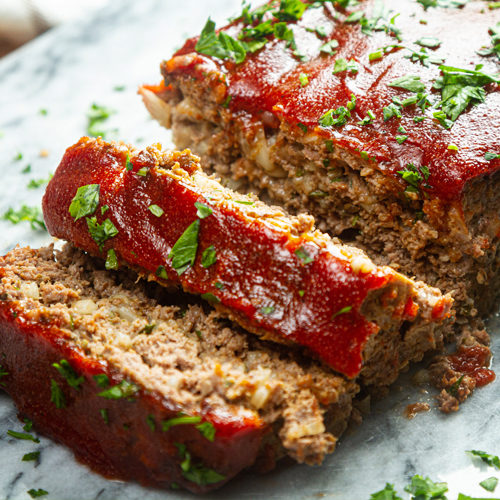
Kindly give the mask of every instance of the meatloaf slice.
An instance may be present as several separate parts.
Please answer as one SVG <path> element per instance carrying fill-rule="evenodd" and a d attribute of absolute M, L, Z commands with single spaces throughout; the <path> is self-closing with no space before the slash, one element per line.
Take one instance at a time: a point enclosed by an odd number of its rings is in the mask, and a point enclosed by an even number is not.
<path fill-rule="evenodd" d="M 430 7 L 413 0 L 368 0 L 344 9 L 345 2 L 298 2 L 299 10 L 290 12 L 286 2 L 270 2 L 251 12 L 248 8 L 219 35 L 208 22 L 201 37 L 188 40 L 174 56 L 160 65 L 164 80 L 160 85 L 139 89 L 151 114 L 172 130 L 177 148 L 189 147 L 202 157 L 204 167 L 225 179 L 234 188 L 262 193 L 292 213 L 313 213 L 321 230 L 353 240 L 377 263 L 391 265 L 445 291 L 453 291 L 460 322 L 489 312 L 498 302 L 500 287 L 500 116 L 499 67 L 491 29 L 500 24 L 500 10 L 490 10 L 486 1 L 469 2 L 459 8 Z M 238 50 L 219 50 L 229 35 L 242 45 Z"/>
<path fill-rule="evenodd" d="M 236 194 L 202 172 L 198 158 L 188 152 L 163 152 L 156 146 L 140 151 L 98 139 L 83 138 L 67 151 L 47 188 L 43 201 L 44 216 L 49 232 L 97 256 L 106 257 L 108 268 L 126 263 L 148 277 L 165 284 L 179 286 L 208 300 L 223 314 L 266 339 L 302 346 L 338 372 L 352 378 L 360 375 L 365 384 L 389 385 L 410 360 L 421 359 L 425 352 L 442 342 L 443 328 L 449 323 L 450 297 L 421 283 L 416 283 L 387 267 L 377 267 L 359 250 L 345 246 L 314 229 L 312 217 L 290 217 L 279 208 L 267 206 L 255 198 Z"/>
<path fill-rule="evenodd" d="M 0 342 L 1 386 L 12 396 L 21 414 L 32 419 L 37 430 L 69 446 L 79 459 L 106 476 L 138 481 L 144 484 L 165 487 L 180 485 L 194 492 L 206 491 L 222 485 L 241 470 L 260 460 L 270 466 L 283 455 L 289 455 L 299 462 L 318 464 L 331 452 L 351 413 L 351 401 L 358 389 L 356 384 L 275 344 L 268 345 L 232 326 L 216 312 L 185 301 L 182 292 L 170 297 L 159 285 L 138 281 L 135 273 L 105 271 L 101 262 L 68 245 L 60 253 L 51 247 L 35 250 L 19 247 L 0 259 Z"/>

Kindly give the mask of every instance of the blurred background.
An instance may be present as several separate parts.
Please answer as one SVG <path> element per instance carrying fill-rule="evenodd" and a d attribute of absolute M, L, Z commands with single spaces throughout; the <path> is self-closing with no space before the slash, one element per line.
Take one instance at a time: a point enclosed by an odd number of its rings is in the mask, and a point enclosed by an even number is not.
<path fill-rule="evenodd" d="M 93 10 L 103 6 L 109 0 L 0 0 L 0 58 L 56 25 L 75 19 L 88 13 Z"/>

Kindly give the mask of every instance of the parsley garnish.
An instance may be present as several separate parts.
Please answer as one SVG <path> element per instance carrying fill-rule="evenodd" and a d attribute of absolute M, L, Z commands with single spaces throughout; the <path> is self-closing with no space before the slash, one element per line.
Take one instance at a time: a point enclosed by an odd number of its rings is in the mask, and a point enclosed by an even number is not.
<path fill-rule="evenodd" d="M 138 332 L 140 333 L 151 334 L 154 329 L 156 326 L 156 324 L 152 323 L 154 324 L 147 324 Z"/>
<path fill-rule="evenodd" d="M 429 170 L 427 166 L 423 166 L 417 167 L 413 163 L 409 163 L 403 171 L 396 171 L 408 185 L 405 190 L 405 192 L 418 193 L 422 182 L 424 182 L 423 187 L 430 187 L 423 181 L 427 181 L 430 175 Z"/>
<path fill-rule="evenodd" d="M 132 171 L 133 169 L 133 165 L 130 159 L 129 153 L 127 151 L 126 158 L 126 170 L 128 171 Z"/>
<path fill-rule="evenodd" d="M 161 217 L 163 215 L 164 211 L 162 208 L 155 204 L 153 204 L 148 207 L 148 208 L 151 213 L 157 217 Z"/>
<path fill-rule="evenodd" d="M 273 14 L 274 16 L 281 21 L 292 21 L 299 20 L 308 6 L 299 0 L 281 0 L 279 10 Z"/>
<path fill-rule="evenodd" d="M 234 61 L 238 64 L 244 61 L 246 57 L 246 52 L 245 48 L 241 42 L 233 38 L 224 32 L 216 34 L 215 29 L 215 24 L 209 17 L 202 31 L 199 39 L 195 47 L 196 52 L 215 57 L 219 59 L 230 59 Z"/>
<path fill-rule="evenodd" d="M 168 279 L 168 275 L 164 266 L 162 265 L 161 265 L 156 269 L 155 274 L 156 276 L 166 280 Z"/>
<path fill-rule="evenodd" d="M 396 135 L 396 142 L 397 140 L 398 144 L 402 144 L 404 142 L 408 139 L 408 136 L 406 135 Z"/>
<path fill-rule="evenodd" d="M 39 459 L 40 453 L 39 451 L 34 451 L 36 452 L 31 452 L 24 455 L 23 454 L 22 461 L 34 461 Z"/>
<path fill-rule="evenodd" d="M 102 252 L 104 243 L 109 239 L 117 235 L 118 231 L 117 229 L 109 218 L 105 219 L 103 223 L 99 224 L 95 216 L 90 218 L 88 216 L 86 219 L 89 231 L 91 236 L 97 244 L 100 250 Z"/>
<path fill-rule="evenodd" d="M 447 66 L 439 66 L 442 76 L 437 79 L 434 84 L 434 88 L 441 90 L 441 95 L 442 99 L 439 105 L 444 113 L 451 121 L 455 121 L 458 117 L 466 108 L 470 104 L 475 104 L 484 102 L 486 97 L 486 93 L 483 87 L 490 83 L 500 83 L 500 77 L 496 75 L 490 75 L 479 71 L 463 69 Z"/>
<path fill-rule="evenodd" d="M 434 37 L 423 37 L 419 39 L 415 42 L 415 43 L 423 47 L 432 48 L 437 48 L 441 45 L 441 41 L 438 38 Z"/>
<path fill-rule="evenodd" d="M 302 88 L 308 85 L 309 83 L 308 75 L 305 73 L 300 73 L 299 76 L 299 82 Z"/>
<path fill-rule="evenodd" d="M 47 495 L 49 493 L 45 490 L 40 488 L 41 489 L 31 489 L 26 492 L 33 498 L 36 498 Z"/>
<path fill-rule="evenodd" d="M 8 435 L 17 439 L 23 440 L 27 440 L 32 441 L 36 443 L 40 442 L 38 438 L 35 437 L 28 433 L 24 433 L 11 430 L 8 430 L 7 433 Z"/>
<path fill-rule="evenodd" d="M 57 409 L 61 409 L 65 407 L 66 407 L 66 403 L 64 394 L 61 389 L 57 383 L 54 379 L 51 379 L 51 402 L 55 405 Z"/>
<path fill-rule="evenodd" d="M 495 490 L 498 483 L 498 478 L 494 477 L 489 477 L 479 483 L 481 487 L 490 492 L 492 492 Z"/>
<path fill-rule="evenodd" d="M 156 429 L 156 424 L 154 416 L 152 414 L 148 414 L 146 418 L 146 422 L 149 427 L 153 433 Z"/>
<path fill-rule="evenodd" d="M 213 213 L 212 209 L 206 205 L 202 203 L 198 202 L 193 203 L 197 209 L 197 214 L 196 214 L 199 219 L 203 219 L 207 217 Z"/>
<path fill-rule="evenodd" d="M 215 247 L 212 245 L 205 249 L 202 255 L 201 263 L 204 268 L 207 268 L 213 265 L 217 260 Z"/>
<path fill-rule="evenodd" d="M 183 476 L 190 481 L 200 485 L 205 485 L 220 482 L 226 478 L 222 475 L 213 470 L 208 468 L 201 464 L 196 464 L 192 463 L 191 456 L 187 450 L 185 444 L 174 443 L 179 450 L 179 454 L 183 460 L 180 465 Z"/>
<path fill-rule="evenodd" d="M 320 126 L 324 127 L 339 126 L 339 127 L 345 125 L 347 121 L 351 116 L 350 111 L 355 108 L 356 100 L 354 95 L 352 93 L 351 97 L 351 101 L 345 105 L 348 107 L 341 106 L 335 110 L 331 109 L 321 116 L 318 122 Z"/>
<path fill-rule="evenodd" d="M 335 61 L 334 67 L 333 74 L 336 74 L 345 71 L 349 71 L 353 73 L 357 73 L 359 69 L 358 68 L 358 64 L 352 59 L 349 61 L 343 58 L 340 58 Z"/>
<path fill-rule="evenodd" d="M 489 454 L 486 452 L 478 450 L 470 450 L 466 452 L 471 455 L 479 457 L 480 459 L 488 465 L 492 467 L 494 467 L 500 470 L 500 458 L 497 456 Z"/>
<path fill-rule="evenodd" d="M 206 300 L 211 303 L 216 304 L 216 303 L 220 303 L 220 299 L 218 297 L 211 293 L 202 293 L 200 297 L 205 300 Z"/>
<path fill-rule="evenodd" d="M 352 310 L 352 306 L 345 306 L 336 312 L 332 314 L 331 318 L 332 320 L 338 316 L 349 312 Z"/>
<path fill-rule="evenodd" d="M 395 490 L 394 489 L 394 485 L 387 482 L 384 488 L 384 489 L 372 494 L 371 493 L 370 500 L 402 500 L 402 498 L 398 496 Z"/>
<path fill-rule="evenodd" d="M 264 315 L 268 315 L 272 314 L 275 310 L 275 307 L 273 306 L 265 306 L 261 308 L 260 312 Z"/>
<path fill-rule="evenodd" d="M 407 75 L 396 79 L 387 84 L 392 87 L 402 88 L 416 93 L 425 91 L 425 86 L 420 80 L 420 76 L 411 75 Z"/>
<path fill-rule="evenodd" d="M 320 52 L 329 55 L 333 55 L 336 51 L 339 45 L 338 41 L 334 39 L 331 39 L 333 40 L 327 42 L 320 47 Z"/>
<path fill-rule="evenodd" d="M 105 269 L 110 270 L 117 270 L 119 266 L 118 261 L 118 259 L 116 253 L 114 249 L 108 249 L 105 264 Z"/>
<path fill-rule="evenodd" d="M 411 484 L 405 487 L 405 491 L 410 493 L 420 500 L 446 500 L 445 494 L 448 490 L 447 484 L 443 482 L 439 483 L 435 483 L 428 477 L 424 478 L 420 475 L 414 475 L 411 480 Z"/>
<path fill-rule="evenodd" d="M 496 54 L 497 58 L 500 59 L 500 22 L 498 22 L 495 27 L 490 27 L 489 31 L 492 42 L 492 48 L 483 48 L 477 52 L 482 56 L 487 56 L 491 55 Z M 500 3 L 497 2 L 497 7 L 495 8 L 500 8 Z M 492 3 L 489 7 L 491 8 Z"/>
<path fill-rule="evenodd" d="M 314 258 L 312 257 L 304 246 L 300 246 L 302 247 L 297 248 L 294 253 L 300 259 L 303 264 L 308 264 L 314 261 Z"/>
<path fill-rule="evenodd" d="M 141 167 L 136 173 L 136 175 L 145 177 L 147 174 L 149 170 L 147 167 Z"/>
<path fill-rule="evenodd" d="M 138 386 L 123 379 L 119 384 L 114 386 L 99 393 L 97 395 L 109 399 L 115 399 L 130 398 L 136 394 L 139 390 Z"/>
<path fill-rule="evenodd" d="M 100 188 L 100 184 L 89 184 L 78 188 L 74 197 L 73 198 L 69 207 L 69 213 L 76 221 L 84 216 L 93 214 L 97 208 L 99 202 Z"/>
<path fill-rule="evenodd" d="M 35 179 L 31 179 L 27 185 L 28 190 L 29 189 L 36 189 L 46 184 L 51 180 L 52 176 L 51 174 L 48 178 Z"/>
<path fill-rule="evenodd" d="M 186 416 L 180 413 L 179 416 L 166 420 L 162 422 L 162 431 L 165 432 L 169 430 L 172 427 L 179 425 L 190 425 L 199 424 L 202 420 L 200 416 Z"/>
<path fill-rule="evenodd" d="M 109 379 L 107 375 L 102 373 L 103 374 L 98 374 L 93 376 L 94 379 L 99 387 L 105 388 L 105 387 L 109 386 Z"/>
<path fill-rule="evenodd" d="M 78 377 L 76 372 L 71 366 L 67 360 L 62 359 L 57 363 L 53 363 L 52 365 L 59 373 L 63 378 L 65 378 L 69 386 L 78 389 L 80 385 L 85 381 L 83 376 Z"/>
<path fill-rule="evenodd" d="M 485 160 L 490 161 L 491 161 L 495 159 L 500 159 L 500 153 L 486 152 L 484 156 Z"/>
<path fill-rule="evenodd" d="M 169 256 L 172 260 L 172 266 L 177 272 L 180 275 L 185 272 L 188 267 L 193 265 L 195 261 L 198 244 L 198 237 L 200 225 L 200 220 L 196 219 L 193 223 L 189 225 L 173 246 Z"/>
<path fill-rule="evenodd" d="M 100 136 L 104 138 L 107 132 L 101 128 L 103 124 L 115 111 L 100 105 L 93 103 L 87 115 L 88 121 L 87 130 L 87 134 L 90 136 L 96 137 Z"/>
<path fill-rule="evenodd" d="M 31 171 L 31 165 L 29 164 L 21 170 L 21 173 L 26 174 L 26 173 L 30 173 Z"/>
<path fill-rule="evenodd" d="M 100 414 L 106 424 L 109 424 L 109 417 L 108 410 L 104 408 L 100 409 Z"/>
<path fill-rule="evenodd" d="M 194 427 L 208 440 L 208 441 L 213 442 L 215 438 L 216 430 L 212 423 L 207 421 L 205 421 Z"/>
<path fill-rule="evenodd" d="M 368 110 L 367 112 L 367 116 L 364 117 L 363 120 L 359 121 L 358 124 L 359 125 L 367 125 L 371 123 L 376 118 L 375 115 L 372 110 Z"/>
<path fill-rule="evenodd" d="M 0 366 L 0 380 L 4 377 L 10 373 L 6 371 L 5 371 L 2 366 L 1 364 Z M 5 383 L 1 382 L 0 383 L 1 386 L 5 386 Z"/>
<path fill-rule="evenodd" d="M 15 210 L 11 207 L 2 215 L 2 219 L 10 221 L 13 224 L 17 224 L 23 221 L 29 222 L 32 230 L 47 230 L 44 222 L 42 213 L 39 207 L 35 206 L 30 206 L 23 204 L 19 210 Z"/>
<path fill-rule="evenodd" d="M 462 7 L 466 4 L 468 0 L 417 0 L 417 2 L 421 4 L 424 8 L 425 11 L 427 8 L 431 7 L 454 8 L 458 8 Z"/>
<path fill-rule="evenodd" d="M 390 103 L 389 105 L 383 108 L 383 115 L 384 121 L 386 121 L 393 117 L 400 118 L 402 117 L 401 110 L 401 109 L 398 105 L 394 103 Z"/>

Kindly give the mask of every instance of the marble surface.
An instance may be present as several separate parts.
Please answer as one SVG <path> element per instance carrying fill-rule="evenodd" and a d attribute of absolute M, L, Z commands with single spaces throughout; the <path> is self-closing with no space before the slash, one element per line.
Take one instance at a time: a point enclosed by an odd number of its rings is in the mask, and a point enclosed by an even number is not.
<path fill-rule="evenodd" d="M 199 32 L 209 14 L 219 23 L 240 9 L 239 0 L 185 0 L 181 3 L 173 0 L 112 1 L 99 13 L 51 32 L 0 61 L 0 214 L 11 206 L 39 204 L 44 188 L 27 189 L 30 179 L 46 178 L 55 168 L 65 148 L 85 133 L 87 112 L 93 101 L 117 110 L 106 125 L 110 136 L 139 144 L 158 142 L 170 145 L 170 135 L 149 118 L 136 92 L 137 85 L 143 82 L 154 83 L 159 81 L 158 63 L 179 46 L 187 35 Z M 420 473 L 450 484 L 449 500 L 455 499 L 459 491 L 478 497 L 494 498 L 500 495 L 487 493 L 478 486 L 479 481 L 496 474 L 494 470 L 471 460 L 464 451 L 473 448 L 500 454 L 500 403 L 498 382 L 479 390 L 457 414 L 446 416 L 434 409 L 409 421 L 403 415 L 405 406 L 416 401 L 428 401 L 434 407 L 434 394 L 413 386 L 407 376 L 396 383 L 389 397 L 375 405 L 361 426 L 344 435 L 335 453 L 320 468 L 283 464 L 273 473 L 263 476 L 244 474 L 221 490 L 204 498 L 225 499 L 276 499 L 283 498 L 357 500 L 367 499 L 387 482 L 394 483 L 404 498 L 403 488 L 413 474 Z M 42 437 L 39 444 L 14 439 L 6 435 L 8 429 L 22 431 L 13 405 L 5 393 L 0 393 L 0 498 L 8 500 L 28 499 L 27 489 L 40 487 L 48 491 L 47 499 L 84 500 L 193 498 L 190 494 L 146 489 L 134 484 L 106 480 L 75 461 L 70 451 Z M 5 252 L 17 244 L 38 246 L 51 240 L 45 232 L 31 230 L 25 223 L 14 226 L 0 220 L 0 251 Z M 22 455 L 35 449 L 41 452 L 39 462 L 21 462 Z M 494 367 L 499 367 L 500 338 L 493 338 Z M 491 332 L 500 331 L 500 320 L 494 317 L 489 326 Z M 32 173 L 21 173 L 29 163 Z M 40 157 L 41 150 L 47 150 L 48 156 Z M 123 91 L 114 90 L 116 86 L 125 86 Z M 19 151 L 23 160 L 14 160 Z"/>

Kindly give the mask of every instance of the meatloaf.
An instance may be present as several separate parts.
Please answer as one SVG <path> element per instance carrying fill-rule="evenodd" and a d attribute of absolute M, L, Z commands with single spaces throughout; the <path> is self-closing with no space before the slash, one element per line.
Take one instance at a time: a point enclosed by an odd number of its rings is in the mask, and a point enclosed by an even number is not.
<path fill-rule="evenodd" d="M 319 228 L 362 247 L 376 263 L 390 265 L 455 295 L 459 323 L 491 311 L 499 296 L 500 176 L 500 113 L 498 31 L 500 12 L 484 1 L 458 2 L 399 0 L 368 0 L 360 2 L 340 1 L 269 2 L 252 11 L 247 4 L 239 16 L 219 32 L 209 19 L 200 37 L 190 39 L 172 58 L 160 64 L 164 80 L 157 86 L 144 86 L 139 90 L 149 111 L 163 126 L 171 127 L 176 145 L 202 155 L 204 168 L 217 173 L 236 189 L 261 193 L 295 214 L 306 212 L 314 214 Z"/>
<path fill-rule="evenodd" d="M 178 286 L 211 302 L 219 312 L 265 339 L 300 346 L 338 372 L 350 378 L 359 377 L 364 384 L 386 386 L 393 382 L 402 369 L 442 343 L 443 331 L 450 322 L 451 298 L 422 283 L 416 283 L 387 267 L 376 267 L 362 251 L 347 246 L 314 229 L 312 217 L 289 217 L 282 209 L 267 206 L 256 198 L 237 194 L 204 173 L 199 166 L 199 159 L 188 152 L 163 151 L 157 146 L 136 150 L 123 144 L 107 143 L 100 139 L 83 138 L 68 149 L 47 188 L 43 201 L 43 210 L 48 232 L 106 260 L 109 269 L 127 264 L 143 275 L 169 286 Z"/>
<path fill-rule="evenodd" d="M 276 459 L 288 454 L 299 462 L 318 464 L 331 452 L 351 413 L 351 402 L 358 389 L 356 384 L 309 360 L 276 344 L 267 344 L 233 326 L 218 313 L 191 301 L 180 293 L 169 295 L 157 285 L 141 281 L 130 271 L 105 271 L 103 263 L 68 245 L 62 250 L 17 248 L 0 259 L 0 343 L 1 387 L 11 395 L 22 416 L 32 419 L 35 429 L 67 445 L 81 461 L 108 477 L 136 480 L 146 485 L 177 488 L 181 486 L 195 492 L 203 492 L 220 486 L 243 469 L 257 462 L 263 467 L 272 467 Z"/>

